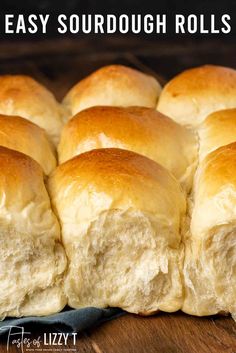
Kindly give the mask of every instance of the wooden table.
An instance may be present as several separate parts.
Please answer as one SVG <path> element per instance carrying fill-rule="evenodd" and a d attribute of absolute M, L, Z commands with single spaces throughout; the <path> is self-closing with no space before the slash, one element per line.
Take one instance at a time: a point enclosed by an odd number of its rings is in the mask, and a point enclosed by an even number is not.
<path fill-rule="evenodd" d="M 91 39 L 81 38 L 77 40 L 66 39 L 58 40 L 49 40 L 41 42 L 0 42 L 0 74 L 13 73 L 27 74 L 31 75 L 46 85 L 54 92 L 58 99 L 62 98 L 69 88 L 76 82 L 100 66 L 112 63 L 126 64 L 152 74 L 163 83 L 182 70 L 194 66 L 208 63 L 219 64 L 236 68 L 236 47 L 230 42 L 221 42 L 205 40 L 200 42 L 151 40 L 142 39 L 135 37 L 112 37 L 108 39 L 103 37 Z M 236 353 L 236 325 L 230 317 L 197 318 L 180 313 L 170 314 L 160 313 L 156 316 L 147 318 L 130 315 L 125 315 L 79 334 L 75 347 L 71 338 L 68 347 L 64 347 L 80 353 L 231 353 Z M 32 339 L 37 337 L 48 331 L 42 328 L 35 331 L 32 327 Z M 7 352 L 6 337 L 0 340 L 0 353 Z M 22 351 L 11 344 L 8 348 L 10 352 Z M 50 346 L 48 351 L 53 351 L 55 347 Z"/>
<path fill-rule="evenodd" d="M 75 347 L 73 344 L 73 338 L 70 339 L 68 346 L 64 346 L 57 347 L 40 345 L 41 351 L 53 352 L 60 347 L 61 352 L 96 353 L 236 353 L 236 323 L 229 317 L 221 317 L 199 318 L 186 315 L 182 313 L 169 314 L 161 313 L 152 317 L 140 317 L 133 315 L 126 315 L 105 323 L 95 328 L 90 329 L 78 334 Z M 30 339 L 35 339 L 50 331 L 43 328 L 36 331 L 32 328 L 28 329 L 33 333 Z M 6 353 L 7 349 L 6 345 L 7 337 L 0 340 L 0 353 Z M 21 349 L 10 343 L 9 350 L 10 353 L 21 352 Z M 52 333 L 56 330 L 51 330 Z"/>

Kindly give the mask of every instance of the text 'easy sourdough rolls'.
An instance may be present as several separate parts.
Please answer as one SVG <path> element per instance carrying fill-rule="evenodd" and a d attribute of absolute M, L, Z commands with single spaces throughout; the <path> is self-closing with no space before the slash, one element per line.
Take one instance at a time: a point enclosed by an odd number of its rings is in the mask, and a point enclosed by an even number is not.
<path fill-rule="evenodd" d="M 117 147 L 139 153 L 159 163 L 165 167 L 180 181 L 183 186 L 189 190 L 192 183 L 193 174 L 196 166 L 197 156 L 197 140 L 194 134 L 189 130 L 153 109 L 141 107 L 130 107 L 128 108 L 99 106 L 84 110 L 71 119 L 63 128 L 58 149 L 59 164 L 75 156 L 93 149 Z"/>
<path fill-rule="evenodd" d="M 4 147 L 0 147 L 0 319 L 10 316 L 48 315 L 62 310 L 67 302 L 62 290 L 62 275 L 66 268 L 66 258 L 64 250 L 60 242 L 60 230 L 58 222 L 51 208 L 49 196 L 45 188 L 42 169 L 37 162 L 24 154 Z"/>
<path fill-rule="evenodd" d="M 54 171 L 49 179 L 48 184 L 53 206 L 61 222 L 63 243 L 69 260 L 69 267 L 65 281 L 65 291 L 70 307 L 79 308 L 88 306 L 103 307 L 112 306 L 119 307 L 131 312 L 150 314 L 159 310 L 171 312 L 181 308 L 183 299 L 181 276 L 183 250 L 180 231 L 181 223 L 185 214 L 186 207 L 184 194 L 177 180 L 165 169 L 153 161 L 136 153 L 120 149 L 99 149 L 84 153 L 62 164 Z"/>
<path fill-rule="evenodd" d="M 211 65 L 207 65 L 190 69 L 179 74 L 166 84 L 160 96 L 157 107 L 158 110 L 182 124 L 194 127 L 198 127 L 209 114 L 216 111 L 236 107 L 236 70 L 224 67 Z"/>
<path fill-rule="evenodd" d="M 161 87 L 157 80 L 151 76 L 131 68 L 120 65 L 109 65 L 111 66 L 106 66 L 96 71 L 75 85 L 67 94 L 63 101 L 64 105 L 70 113 L 70 117 L 86 108 L 99 105 L 120 106 L 141 106 L 155 108 L 161 91 Z"/>
<path fill-rule="evenodd" d="M 52 93 L 43 86 L 29 76 L 17 75 L 4 75 L 0 77 L 0 114 L 20 116 L 29 120 L 36 124 L 45 130 L 51 140 L 54 144 L 58 143 L 59 136 L 62 126 L 65 112 L 61 105 L 57 102 Z"/>

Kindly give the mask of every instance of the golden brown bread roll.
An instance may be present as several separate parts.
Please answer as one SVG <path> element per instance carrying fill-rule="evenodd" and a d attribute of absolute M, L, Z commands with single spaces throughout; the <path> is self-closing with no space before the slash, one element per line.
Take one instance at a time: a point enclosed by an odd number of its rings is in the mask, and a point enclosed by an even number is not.
<path fill-rule="evenodd" d="M 136 153 L 119 149 L 99 149 L 84 153 L 60 165 L 49 178 L 48 185 L 53 205 L 60 220 L 62 231 L 62 238 L 69 261 L 69 267 L 65 283 L 65 292 L 68 298 L 69 305 L 74 308 L 79 308 L 88 306 L 101 307 L 120 307 L 130 312 L 151 314 L 160 309 L 169 312 L 178 310 L 182 304 L 182 284 L 180 274 L 182 263 L 182 247 L 180 231 L 181 223 L 185 214 L 185 198 L 178 182 L 168 171 L 153 161 Z"/>
<path fill-rule="evenodd" d="M 60 311 L 67 302 L 61 288 L 61 277 L 66 267 L 66 259 L 64 251 L 60 243 L 60 230 L 58 222 L 51 208 L 49 197 L 44 184 L 42 169 L 37 162 L 22 153 L 0 146 L 0 319 L 9 316 L 46 315 Z"/>
<path fill-rule="evenodd" d="M 133 69 L 120 65 L 109 65 L 101 68 L 90 75 L 75 85 L 67 94 L 63 101 L 64 105 L 70 112 L 70 116 L 72 116 L 84 109 L 94 106 L 100 105 L 119 106 L 133 106 L 131 105 L 150 107 L 155 108 L 162 88 L 155 78 Z"/>
<path fill-rule="evenodd" d="M 38 125 L 45 130 L 50 138 L 54 143 L 58 143 L 59 136 L 63 123 L 64 114 L 65 114 L 64 110 L 56 100 L 50 91 L 30 77 L 21 75 L 4 75 L 0 77 L 0 114 L 21 116 L 29 120 Z"/>
<path fill-rule="evenodd" d="M 199 156 L 200 160 L 204 159 L 206 155 L 217 148 L 231 143 L 236 141 L 236 108 L 234 109 L 230 109 L 218 111 L 209 115 L 201 125 L 199 129 L 200 145 Z"/>
<path fill-rule="evenodd" d="M 236 244 L 235 240 L 236 222 L 236 142 L 228 145 L 221 147 L 207 155 L 205 159 L 199 165 L 194 184 L 194 189 L 193 198 L 194 202 L 190 230 L 190 237 L 186 238 L 185 247 L 184 275 L 185 283 L 185 298 L 183 308 L 186 313 L 197 315 L 209 315 L 221 312 L 230 312 L 236 315 L 236 303 L 235 299 L 236 289 Z"/>
<path fill-rule="evenodd" d="M 45 174 L 48 175 L 56 166 L 56 161 L 54 149 L 52 145 L 49 141 L 43 129 L 29 121 L 23 118 L 15 116 L 0 115 L 0 145 L 26 154 L 31 157 L 39 163 L 43 169 Z"/>
<path fill-rule="evenodd" d="M 236 70 L 220 66 L 206 65 L 203 66 L 187 70 L 181 73 L 171 80 L 164 88 L 160 96 L 157 107 L 157 110 L 169 116 L 179 123 L 195 127 L 198 127 L 201 122 L 211 113 L 222 109 L 235 108 L 236 106 Z"/>
<path fill-rule="evenodd" d="M 185 187 L 190 188 L 194 171 L 196 166 L 197 154 L 197 143 L 196 138 L 192 132 L 153 109 L 140 107 L 131 107 L 127 108 L 113 107 L 94 107 L 85 110 L 79 113 L 64 126 L 58 148 L 58 152 L 59 162 L 61 163 L 81 153 L 94 149 L 115 147 L 137 152 L 150 158 L 167 168 Z"/>

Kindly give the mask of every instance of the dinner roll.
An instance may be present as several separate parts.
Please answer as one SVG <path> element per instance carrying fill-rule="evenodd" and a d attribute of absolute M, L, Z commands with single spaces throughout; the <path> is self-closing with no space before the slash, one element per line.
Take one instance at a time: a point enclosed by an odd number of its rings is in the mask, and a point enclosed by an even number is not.
<path fill-rule="evenodd" d="M 21 116 L 29 120 L 38 125 L 46 131 L 51 140 L 55 143 L 57 143 L 59 138 L 59 134 L 62 127 L 62 121 L 64 117 L 64 110 L 56 100 L 50 91 L 30 77 L 21 75 L 4 75 L 0 77 L 0 114 L 13 115 Z"/>
<path fill-rule="evenodd" d="M 235 239 L 236 223 L 236 142 L 222 147 L 212 152 L 200 163 L 194 185 L 194 203 L 190 231 L 190 236 L 186 243 L 185 261 L 184 268 L 185 290 L 185 298 L 183 308 L 186 313 L 197 315 L 209 315 L 221 312 L 227 312 L 236 313 L 236 302 L 235 298 L 236 288 L 236 243 Z"/>
<path fill-rule="evenodd" d="M 150 159 L 130 151 L 119 149 L 97 149 L 80 155 L 62 164 L 54 171 L 49 179 L 49 186 L 52 202 L 61 222 L 63 243 L 69 260 L 69 266 L 64 288 L 70 307 L 77 308 L 90 306 L 97 307 L 119 307 L 133 313 L 141 313 L 150 314 L 155 312 L 159 309 L 170 312 L 178 310 L 182 304 L 182 285 L 180 273 L 182 262 L 182 245 L 180 231 L 181 223 L 185 214 L 185 198 L 178 182 L 168 171 Z"/>
<path fill-rule="evenodd" d="M 46 315 L 60 311 L 65 306 L 66 302 L 61 286 L 61 277 L 66 267 L 66 259 L 64 251 L 60 243 L 60 229 L 56 218 L 51 208 L 49 197 L 44 184 L 42 169 L 37 162 L 22 153 L 0 146 L 0 318 L 12 316 Z"/>
<path fill-rule="evenodd" d="M 93 149 L 114 147 L 125 149 L 139 153 L 148 157 L 158 162 L 172 172 L 177 179 L 185 186 L 190 187 L 197 160 L 197 145 L 195 136 L 190 131 L 153 109 L 140 107 L 133 107 L 125 108 L 104 106 L 89 108 L 79 113 L 66 124 L 62 132 L 61 139 L 58 148 L 58 154 L 60 163 L 61 163 L 79 154 Z"/>
<path fill-rule="evenodd" d="M 228 144 L 236 141 L 236 109 L 231 109 L 218 111 L 209 115 L 201 125 L 199 130 L 200 142 L 200 152 L 199 150 L 200 160 L 201 160 L 209 153 L 217 148 Z"/>
<path fill-rule="evenodd" d="M 0 115 L 0 145 L 4 146 L 17 151 L 22 152 L 36 160 L 42 167 L 47 176 L 56 166 L 56 162 L 55 153 L 53 147 L 48 140 L 44 130 L 30 121 L 20 117 L 14 116 Z"/>
<path fill-rule="evenodd" d="M 99 69 L 75 85 L 69 92 L 64 99 L 63 103 L 70 112 L 71 117 L 80 111 L 86 108 L 98 105 L 123 106 L 130 106 L 134 105 L 139 106 L 143 106 L 155 108 L 162 88 L 155 78 L 131 68 L 119 65 L 110 65 Z"/>
<path fill-rule="evenodd" d="M 157 109 L 164 114 L 168 115 L 179 123 L 195 127 L 198 127 L 201 122 L 211 113 L 221 109 L 236 108 L 236 70 L 220 66 L 206 65 L 203 66 L 187 70 L 175 77 L 164 87 L 157 106 Z"/>

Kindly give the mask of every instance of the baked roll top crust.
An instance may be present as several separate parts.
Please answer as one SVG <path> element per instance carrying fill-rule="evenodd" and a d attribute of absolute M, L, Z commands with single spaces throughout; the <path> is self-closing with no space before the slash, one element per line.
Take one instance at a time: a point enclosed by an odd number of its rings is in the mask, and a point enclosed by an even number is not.
<path fill-rule="evenodd" d="M 200 161 L 204 159 L 207 154 L 215 150 L 220 147 L 231 143 L 236 141 L 236 108 L 232 109 L 222 110 L 218 111 L 209 115 L 201 125 L 199 129 L 199 146 L 200 144 L 199 157 Z"/>
<path fill-rule="evenodd" d="M 44 173 L 47 175 L 55 168 L 57 163 L 55 155 L 56 155 L 55 149 L 48 139 L 46 135 L 45 131 L 35 124 L 21 117 L 15 116 L 0 115 L 0 145 L 23 153 L 31 157 L 39 163 L 43 169 Z"/>
<path fill-rule="evenodd" d="M 141 107 L 133 107 L 125 108 L 124 107 L 95 107 L 87 109 L 79 113 L 74 117 L 64 126 L 58 148 L 58 155 L 60 163 L 89 150 L 103 148 L 120 148 L 136 152 L 152 159 L 168 169 L 182 184 L 186 188 L 190 189 L 197 159 L 197 140 L 195 135 L 189 130 L 153 109 Z"/>
<path fill-rule="evenodd" d="M 0 77 L 0 114 L 21 116 L 31 121 L 44 129 L 53 143 L 57 144 L 58 142 L 60 131 L 62 127 L 65 112 L 61 105 L 57 102 L 52 93 L 39 83 L 29 76 L 19 75 L 4 75 Z"/>
<path fill-rule="evenodd" d="M 122 65 L 109 65 L 101 68 L 90 75 L 75 85 L 68 93 L 64 99 L 63 103 L 70 113 L 70 117 L 84 109 L 94 106 L 100 105 L 119 106 L 141 106 L 155 108 L 161 91 L 161 86 L 155 78 L 139 71 Z"/>
<path fill-rule="evenodd" d="M 203 66 L 187 70 L 174 77 L 164 88 L 157 105 L 157 110 L 169 116 L 179 123 L 194 127 L 198 127 L 208 115 L 216 111 L 236 107 L 236 70 L 229 68 L 220 66 L 208 65 Z"/>

